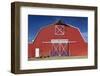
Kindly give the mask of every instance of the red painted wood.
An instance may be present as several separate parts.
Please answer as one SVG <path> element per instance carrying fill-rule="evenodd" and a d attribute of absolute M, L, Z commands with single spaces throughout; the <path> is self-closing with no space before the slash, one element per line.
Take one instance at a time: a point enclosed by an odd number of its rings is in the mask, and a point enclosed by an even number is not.
<path fill-rule="evenodd" d="M 52 48 L 52 44 L 48 43 L 42 43 L 45 42 L 51 41 L 51 39 L 69 39 L 69 41 L 76 41 L 76 43 L 70 43 L 69 45 L 70 55 L 73 56 L 86 56 L 88 52 L 88 47 L 87 42 L 85 42 L 78 29 L 68 25 L 65 26 L 66 25 L 63 25 L 64 27 L 64 32 L 65 30 L 64 35 L 56 35 L 54 34 L 55 30 L 55 25 L 49 25 L 49 26 L 42 28 L 38 33 L 38 34 L 33 43 L 29 43 L 28 46 L 28 54 L 29 58 L 36 56 L 33 54 L 35 54 L 34 50 L 35 52 L 35 48 L 39 48 L 40 50 L 40 55 L 43 56 L 49 56 L 49 54 Z M 33 31 L 34 33 L 34 30 Z"/>

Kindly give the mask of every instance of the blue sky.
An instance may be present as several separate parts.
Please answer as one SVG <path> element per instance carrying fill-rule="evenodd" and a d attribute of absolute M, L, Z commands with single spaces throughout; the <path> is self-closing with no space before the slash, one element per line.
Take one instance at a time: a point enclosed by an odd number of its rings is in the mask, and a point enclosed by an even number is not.
<path fill-rule="evenodd" d="M 34 39 L 40 28 L 46 26 L 55 22 L 61 19 L 63 22 L 64 23 L 72 25 L 79 28 L 82 34 L 86 41 L 88 41 L 88 17 L 78 17 L 64 16 L 50 16 L 36 15 L 28 15 L 28 42 L 30 42 Z"/>

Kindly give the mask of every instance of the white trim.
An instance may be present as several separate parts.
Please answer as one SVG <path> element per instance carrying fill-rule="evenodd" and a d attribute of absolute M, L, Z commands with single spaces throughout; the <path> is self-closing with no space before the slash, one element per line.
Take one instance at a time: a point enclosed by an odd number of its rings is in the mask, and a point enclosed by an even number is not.
<path fill-rule="evenodd" d="M 51 43 L 68 43 L 68 39 L 51 39 Z"/>
<path fill-rule="evenodd" d="M 43 41 L 42 43 L 76 43 L 78 41 L 65 41 L 61 42 L 63 41 L 60 42 L 56 41 L 52 42 L 54 41 L 45 41 L 47 42 Z"/>

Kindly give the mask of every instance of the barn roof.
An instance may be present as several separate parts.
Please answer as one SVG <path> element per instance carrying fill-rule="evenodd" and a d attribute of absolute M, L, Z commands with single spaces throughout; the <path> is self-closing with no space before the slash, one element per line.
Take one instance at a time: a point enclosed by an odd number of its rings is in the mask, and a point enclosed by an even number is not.
<path fill-rule="evenodd" d="M 60 19 L 61 20 L 57 20 L 54 24 L 55 25 L 63 25 L 71 27 L 67 24 L 65 23 L 64 22 L 64 21 Z"/>

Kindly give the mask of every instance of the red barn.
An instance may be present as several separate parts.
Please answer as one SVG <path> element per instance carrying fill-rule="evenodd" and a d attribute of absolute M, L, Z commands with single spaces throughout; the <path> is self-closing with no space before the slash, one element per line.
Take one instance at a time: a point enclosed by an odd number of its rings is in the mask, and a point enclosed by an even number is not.
<path fill-rule="evenodd" d="M 39 57 L 43 56 L 42 57 L 59 56 L 87 56 L 87 49 L 88 51 L 87 46 L 88 48 L 87 43 L 84 39 L 79 29 L 75 27 L 68 24 L 65 24 L 60 21 L 57 21 L 59 22 L 55 22 L 54 24 L 51 24 L 45 27 L 42 27 L 38 33 L 34 41 L 33 42 L 28 44 L 28 57 L 30 58 Z M 36 51 L 38 51 L 38 55 L 36 57 L 35 53 L 36 55 Z"/>

